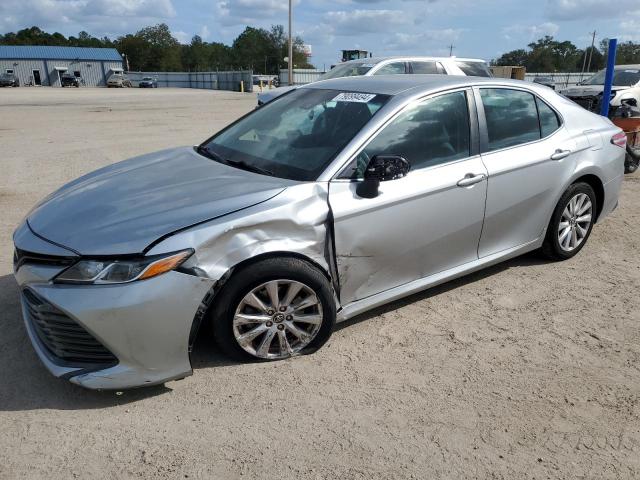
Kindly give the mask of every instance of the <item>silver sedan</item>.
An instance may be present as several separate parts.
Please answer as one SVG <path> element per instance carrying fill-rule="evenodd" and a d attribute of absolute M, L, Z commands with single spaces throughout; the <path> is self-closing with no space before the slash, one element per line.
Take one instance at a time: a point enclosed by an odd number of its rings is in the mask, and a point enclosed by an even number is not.
<path fill-rule="evenodd" d="M 488 78 L 407 75 L 336 79 L 296 89 L 233 123 L 195 148 L 185 147 L 149 154 L 109 166 L 67 184 L 37 205 L 15 232 L 15 276 L 19 284 L 26 328 L 39 357 L 53 374 L 92 389 L 117 389 L 160 383 L 192 374 L 189 353 L 197 334 L 213 335 L 222 350 L 239 359 L 276 360 L 313 352 L 327 341 L 336 323 L 369 309 L 535 249 L 554 261 L 571 258 L 583 248 L 593 227 L 616 207 L 624 168 L 625 136 L 608 120 L 588 112 L 549 89 L 529 83 Z"/>

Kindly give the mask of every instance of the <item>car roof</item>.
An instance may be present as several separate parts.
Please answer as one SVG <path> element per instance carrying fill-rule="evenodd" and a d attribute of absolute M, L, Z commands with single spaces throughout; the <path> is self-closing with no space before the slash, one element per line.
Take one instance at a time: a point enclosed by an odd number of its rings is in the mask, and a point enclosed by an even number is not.
<path fill-rule="evenodd" d="M 490 77 L 481 77 L 446 75 L 413 75 L 406 74 L 400 75 L 358 76 L 331 79 L 314 82 L 300 87 L 302 89 L 323 89 L 342 90 L 356 92 L 382 94 L 395 96 L 405 92 L 412 93 L 435 91 L 453 88 L 485 84 L 524 87 L 534 89 L 538 88 L 531 82 Z"/>
<path fill-rule="evenodd" d="M 372 57 L 350 60 L 346 62 L 342 62 L 337 65 L 341 65 L 347 63 L 366 63 L 375 64 L 387 61 L 397 60 L 398 61 L 418 61 L 422 60 L 445 61 L 451 60 L 455 61 L 474 62 L 479 62 L 486 63 L 484 60 L 476 58 L 462 58 L 456 57 L 420 56 L 419 55 L 413 56 L 408 56 L 394 56 Z"/>

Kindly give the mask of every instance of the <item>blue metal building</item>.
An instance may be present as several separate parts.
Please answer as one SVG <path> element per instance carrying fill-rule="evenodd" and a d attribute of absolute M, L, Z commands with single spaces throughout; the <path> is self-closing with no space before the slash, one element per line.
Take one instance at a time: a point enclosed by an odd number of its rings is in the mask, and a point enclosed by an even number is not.
<path fill-rule="evenodd" d="M 85 86 L 106 86 L 106 81 L 112 73 L 123 70 L 123 59 L 116 49 L 110 48 L 96 48 L 49 46 L 14 46 L 0 45 L 0 73 L 13 73 L 17 75 L 21 85 L 38 85 L 61 86 L 60 78 L 63 73 L 69 73 L 82 78 Z"/>

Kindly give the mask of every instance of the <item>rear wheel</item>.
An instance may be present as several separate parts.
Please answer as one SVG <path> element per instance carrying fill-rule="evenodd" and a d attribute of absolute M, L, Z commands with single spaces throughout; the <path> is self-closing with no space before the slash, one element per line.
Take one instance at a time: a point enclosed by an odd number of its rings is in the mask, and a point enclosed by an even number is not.
<path fill-rule="evenodd" d="M 558 202 L 548 226 L 542 249 L 543 254 L 553 260 L 563 260 L 573 257 L 582 249 L 590 234 L 595 220 L 596 211 L 596 198 L 595 193 L 589 184 L 580 182 L 570 186 Z"/>
<path fill-rule="evenodd" d="M 279 360 L 295 355 L 313 353 L 329 339 L 335 323 L 336 309 L 331 287 L 326 277 L 316 268 L 304 261 L 296 258 L 268 258 L 244 267 L 233 274 L 216 297 L 216 307 L 212 317 L 213 334 L 221 349 L 235 358 L 261 360 Z"/>

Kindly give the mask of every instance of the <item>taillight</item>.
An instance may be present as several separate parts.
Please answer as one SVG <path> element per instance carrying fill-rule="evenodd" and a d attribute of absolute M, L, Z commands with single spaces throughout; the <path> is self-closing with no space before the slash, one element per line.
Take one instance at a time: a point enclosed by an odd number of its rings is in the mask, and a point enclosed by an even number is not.
<path fill-rule="evenodd" d="M 626 134 L 623 132 L 619 132 L 611 137 L 611 143 L 618 146 L 622 148 L 626 148 L 627 139 Z"/>

